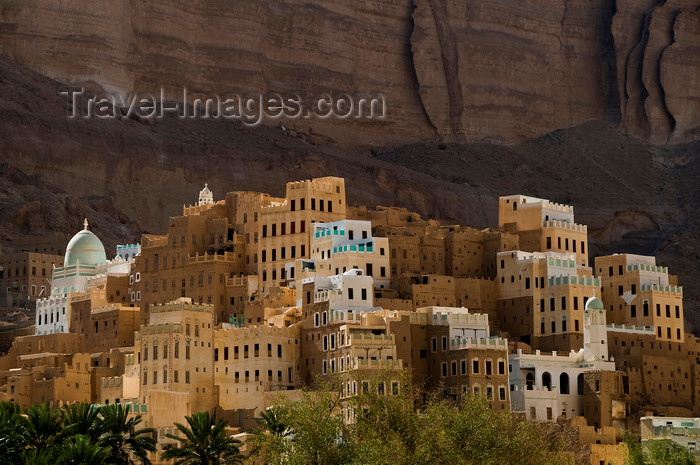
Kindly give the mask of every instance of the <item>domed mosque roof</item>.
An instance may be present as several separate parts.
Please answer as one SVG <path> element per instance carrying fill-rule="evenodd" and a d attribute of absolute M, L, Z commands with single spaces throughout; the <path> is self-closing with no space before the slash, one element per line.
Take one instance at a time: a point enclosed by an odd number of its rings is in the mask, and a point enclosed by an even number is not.
<path fill-rule="evenodd" d="M 104 247 L 98 237 L 88 230 L 88 223 L 86 218 L 84 224 L 84 229 L 72 237 L 67 246 L 64 261 L 64 266 L 69 266 L 76 265 L 78 262 L 83 265 L 98 265 L 106 262 L 106 255 Z"/>
<path fill-rule="evenodd" d="M 602 300 L 597 297 L 593 297 L 589 299 L 588 299 L 585 306 L 585 311 L 594 310 L 605 310 L 604 304 L 603 304 Z"/>

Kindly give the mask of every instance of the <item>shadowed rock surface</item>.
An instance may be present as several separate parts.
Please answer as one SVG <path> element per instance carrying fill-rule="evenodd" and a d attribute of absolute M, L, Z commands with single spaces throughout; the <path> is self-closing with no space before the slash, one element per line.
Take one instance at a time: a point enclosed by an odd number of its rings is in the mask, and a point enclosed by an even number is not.
<path fill-rule="evenodd" d="M 595 118 L 619 124 L 624 131 L 657 143 L 682 143 L 700 138 L 700 11 L 696 0 L 361 0 L 337 3 L 327 0 L 272 0 L 251 2 L 240 0 L 0 0 L 0 51 L 20 63 L 64 83 L 76 83 L 122 93 L 151 91 L 163 87 L 173 94 L 184 87 L 194 92 L 238 93 L 293 92 L 308 96 L 326 92 L 382 92 L 388 105 L 386 122 L 297 119 L 284 123 L 295 130 L 319 135 L 344 144 L 387 147 L 424 140 L 517 144 Z"/>
<path fill-rule="evenodd" d="M 389 150 L 345 150 L 307 135 L 268 127 L 249 129 L 233 122 L 169 119 L 148 122 L 127 118 L 117 120 L 67 119 L 65 100 L 57 95 L 61 85 L 6 58 L 0 60 L 0 245 L 8 248 L 19 235 L 55 230 L 71 233 L 81 229 L 84 216 L 90 219 L 91 227 L 110 251 L 116 243 L 138 240 L 142 232 L 165 233 L 169 216 L 181 214 L 182 205 L 193 203 L 203 183 L 208 182 L 218 200 L 232 190 L 258 190 L 283 196 L 286 181 L 329 175 L 345 176 L 349 203 L 356 205 L 397 205 L 443 221 L 481 227 L 497 225 L 497 196 L 520 192 L 575 206 L 577 222 L 588 224 L 592 253 L 627 252 L 653 254 L 678 277 L 684 287 L 687 320 L 700 329 L 700 220 L 697 213 L 700 202 L 700 142 L 658 146 L 624 134 L 606 122 L 591 121 L 517 145 L 416 143 Z"/>

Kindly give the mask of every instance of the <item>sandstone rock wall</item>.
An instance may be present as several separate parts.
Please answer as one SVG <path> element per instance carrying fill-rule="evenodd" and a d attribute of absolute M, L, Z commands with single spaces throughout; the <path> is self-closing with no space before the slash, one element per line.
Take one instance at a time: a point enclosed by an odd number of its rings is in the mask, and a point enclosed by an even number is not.
<path fill-rule="evenodd" d="M 612 28 L 616 45 L 620 100 L 622 112 L 621 129 L 657 143 L 676 143 L 700 138 L 700 6 L 696 0 L 618 0 Z"/>
<path fill-rule="evenodd" d="M 87 83 L 122 92 L 186 88 L 199 92 L 296 92 L 307 95 L 329 92 L 382 92 L 387 102 L 387 121 L 298 119 L 284 123 L 289 127 L 343 143 L 387 146 L 427 139 L 440 139 L 448 141 L 518 143 L 593 118 L 620 119 L 622 129 L 655 142 L 682 142 L 700 137 L 700 21 L 697 0 L 359 0 L 348 2 L 309 0 L 0 0 L 0 51 L 35 70 L 66 83 Z"/>

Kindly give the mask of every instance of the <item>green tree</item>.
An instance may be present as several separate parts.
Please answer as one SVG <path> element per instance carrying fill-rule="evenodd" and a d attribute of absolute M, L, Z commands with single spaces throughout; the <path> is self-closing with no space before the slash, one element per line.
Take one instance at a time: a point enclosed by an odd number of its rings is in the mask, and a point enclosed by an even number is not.
<path fill-rule="evenodd" d="M 304 464 L 338 464 L 421 465 L 426 463 L 466 465 L 487 464 L 556 465 L 572 461 L 562 451 L 563 447 L 555 438 L 555 428 L 516 419 L 509 411 L 493 410 L 484 399 L 468 396 L 458 401 L 445 399 L 441 389 L 432 394 L 410 389 L 406 376 L 397 379 L 396 373 L 383 373 L 368 381 L 356 375 L 352 398 L 343 396 L 343 383 L 347 389 L 348 378 L 336 384 L 320 385 L 316 391 L 303 393 L 298 400 L 280 398 L 274 414 L 285 427 L 293 431 L 289 441 L 279 441 L 274 434 L 256 434 L 252 439 L 265 463 Z"/>
<path fill-rule="evenodd" d="M 223 420 L 218 420 L 207 412 L 198 412 L 186 417 L 188 427 L 180 423 L 174 423 L 181 436 L 168 434 L 167 437 L 180 442 L 180 447 L 167 449 L 160 457 L 164 460 L 174 460 L 175 465 L 225 465 L 242 463 L 243 457 L 240 452 L 241 441 L 235 439 L 227 434 L 226 429 L 227 423 Z"/>
<path fill-rule="evenodd" d="M 688 449 L 677 443 L 667 439 L 662 440 L 656 440 L 646 441 L 646 464 L 651 465 L 695 465 L 695 459 Z"/>
<path fill-rule="evenodd" d="M 253 447 L 250 455 L 259 455 L 266 456 L 266 463 L 282 463 L 287 448 L 293 437 L 293 430 L 287 426 L 281 417 L 280 412 L 278 407 L 271 407 L 261 413 L 259 418 L 254 419 L 258 424 L 257 428 L 251 432 L 251 437 L 249 440 Z"/>
<path fill-rule="evenodd" d="M 54 457 L 58 455 L 60 446 L 63 439 L 63 426 L 60 413 L 57 411 L 54 412 L 45 405 L 31 406 L 25 410 L 26 420 L 23 435 L 26 448 L 32 450 L 36 451 L 38 455 L 46 455 L 50 457 Z"/>
<path fill-rule="evenodd" d="M 645 458 L 641 443 L 639 436 L 628 432 L 626 432 L 622 438 L 622 442 L 626 445 L 627 449 L 627 457 L 624 465 L 645 465 Z"/>
<path fill-rule="evenodd" d="M 99 445 L 109 451 L 107 463 L 117 465 L 130 465 L 135 464 L 137 458 L 142 464 L 149 465 L 148 453 L 156 451 L 155 442 L 152 436 L 153 429 L 149 428 L 137 429 L 142 421 L 141 415 L 130 417 L 126 406 L 119 404 L 103 406 L 99 411 L 102 418 L 102 434 L 99 440 Z"/>
<path fill-rule="evenodd" d="M 101 465 L 106 462 L 109 463 L 109 450 L 95 443 L 89 436 L 78 434 L 67 439 L 62 446 L 58 464 L 63 465 Z"/>
<path fill-rule="evenodd" d="M 61 412 L 61 416 L 64 427 L 64 435 L 67 436 L 81 435 L 86 436 L 93 442 L 98 441 L 103 432 L 103 428 L 104 424 L 99 415 L 99 409 L 87 403 L 76 403 L 64 407 Z"/>
<path fill-rule="evenodd" d="M 25 418 L 21 416 L 21 409 L 14 403 L 5 401 L 0 403 L 0 450 L 3 456 L 11 460 L 16 461 L 21 451 L 25 448 L 24 445 L 23 431 L 26 426 Z"/>

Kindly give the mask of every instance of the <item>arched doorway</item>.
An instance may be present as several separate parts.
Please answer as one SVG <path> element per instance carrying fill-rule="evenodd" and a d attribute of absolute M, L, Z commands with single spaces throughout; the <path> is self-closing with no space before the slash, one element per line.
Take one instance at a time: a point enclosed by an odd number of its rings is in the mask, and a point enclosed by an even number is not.
<path fill-rule="evenodd" d="M 542 386 L 548 390 L 551 390 L 552 383 L 551 378 L 551 374 L 548 372 L 544 372 L 542 376 Z"/>
<path fill-rule="evenodd" d="M 570 394 L 569 377 L 567 373 L 561 373 L 559 381 L 559 384 L 560 394 Z"/>

